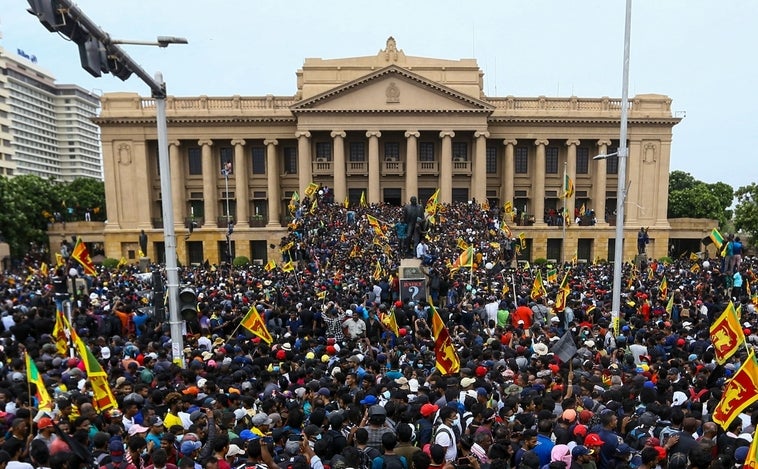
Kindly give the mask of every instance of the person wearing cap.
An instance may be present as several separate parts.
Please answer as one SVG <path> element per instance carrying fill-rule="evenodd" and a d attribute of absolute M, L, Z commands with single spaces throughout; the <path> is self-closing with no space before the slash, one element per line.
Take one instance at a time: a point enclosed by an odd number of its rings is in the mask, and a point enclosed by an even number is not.
<path fill-rule="evenodd" d="M 416 421 L 418 430 L 417 441 L 420 448 L 431 442 L 434 428 L 433 423 L 435 419 L 437 411 L 440 410 L 438 406 L 430 403 L 426 403 L 421 406 L 419 412 L 421 417 Z"/>
<path fill-rule="evenodd" d="M 161 444 L 161 440 L 165 429 L 164 425 L 164 421 L 158 416 L 154 416 L 149 421 L 150 425 L 148 433 L 145 438 L 147 443 L 148 452 L 150 452 L 155 448 L 159 448 Z"/>
<path fill-rule="evenodd" d="M 262 438 L 270 434 L 269 427 L 272 421 L 267 414 L 261 412 L 254 415 L 252 421 L 253 428 L 251 429 L 254 434 Z"/>
<path fill-rule="evenodd" d="M 58 437 L 55 432 L 54 424 L 50 417 L 42 417 L 37 424 L 38 434 L 33 438 L 41 440 L 46 444 L 49 450 L 51 445 Z"/>
<path fill-rule="evenodd" d="M 198 461 L 200 450 L 202 447 L 202 443 L 199 441 L 186 440 L 181 443 L 180 448 L 180 458 L 177 463 L 180 468 L 185 467 L 186 462 L 190 460 L 194 467 L 199 467 Z"/>
<path fill-rule="evenodd" d="M 571 451 L 572 460 L 571 465 L 569 469 L 583 469 L 589 467 L 594 467 L 594 462 L 592 458 L 594 451 L 582 445 L 576 445 Z"/>

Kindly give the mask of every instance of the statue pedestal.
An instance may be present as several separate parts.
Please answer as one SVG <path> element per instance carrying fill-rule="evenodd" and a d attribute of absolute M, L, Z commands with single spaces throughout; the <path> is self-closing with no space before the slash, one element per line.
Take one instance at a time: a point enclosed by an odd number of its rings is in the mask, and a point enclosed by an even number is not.
<path fill-rule="evenodd" d="M 149 272 L 150 260 L 148 257 L 140 257 L 139 260 L 139 268 L 141 272 Z"/>

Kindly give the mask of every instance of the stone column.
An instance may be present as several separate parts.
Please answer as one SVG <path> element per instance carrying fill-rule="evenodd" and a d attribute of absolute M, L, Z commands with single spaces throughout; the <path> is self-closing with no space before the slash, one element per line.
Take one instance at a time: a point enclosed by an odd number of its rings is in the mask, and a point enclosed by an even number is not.
<path fill-rule="evenodd" d="M 567 148 L 567 175 L 573 182 L 576 189 L 576 151 L 581 142 L 577 139 L 570 139 L 566 141 Z M 564 206 L 566 207 L 571 225 L 573 226 L 575 218 L 574 217 L 574 212 L 576 204 L 576 193 L 564 201 Z M 561 192 L 563 189 L 563 183 L 561 186 Z"/>
<path fill-rule="evenodd" d="M 625 186 L 627 193 L 625 211 L 625 228 L 634 226 L 640 224 L 640 218 L 647 218 L 653 213 L 647 210 L 645 201 L 640 198 L 640 181 L 644 180 L 642 173 L 642 165 L 647 166 L 652 163 L 655 156 L 655 145 L 650 142 L 645 146 L 649 145 L 652 152 L 650 159 L 646 160 L 640 140 L 634 140 L 629 142 L 627 162 L 627 170 L 626 174 L 627 182 Z M 668 200 L 667 192 L 664 200 Z M 628 181 L 635 181 L 629 185 Z M 656 186 L 660 185 L 660 181 Z"/>
<path fill-rule="evenodd" d="M 302 199 L 304 190 L 312 181 L 312 163 L 310 139 L 311 135 L 310 131 L 298 131 L 294 133 L 298 141 L 298 179 L 299 187 L 298 194 Z"/>
<path fill-rule="evenodd" d="M 236 223 L 242 223 L 247 226 L 249 219 L 250 199 L 249 195 L 248 174 L 248 161 L 245 155 L 245 147 L 246 141 L 243 139 L 235 139 L 230 142 L 234 147 L 234 161 L 233 172 L 235 183 L 236 217 Z"/>
<path fill-rule="evenodd" d="M 440 167 L 439 184 L 440 191 L 439 202 L 449 204 L 452 202 L 452 139 L 456 134 L 452 131 L 442 131 L 439 135 L 441 142 Z"/>
<path fill-rule="evenodd" d="M 267 139 L 263 141 L 267 149 L 267 171 L 268 221 L 267 226 L 281 227 L 281 223 L 279 219 L 280 215 L 281 196 L 280 193 L 280 174 L 276 148 L 278 144 L 278 140 L 274 139 Z"/>
<path fill-rule="evenodd" d="M 204 228 L 217 228 L 217 223 L 218 209 L 217 176 L 220 172 L 220 166 L 214 163 L 211 148 L 213 144 L 212 140 L 208 139 L 200 139 L 197 144 L 201 146 L 202 162 L 203 184 L 204 208 Z"/>
<path fill-rule="evenodd" d="M 333 163 L 334 181 L 333 186 L 335 203 L 343 203 L 347 192 L 346 162 L 345 159 L 345 147 L 344 138 L 346 137 L 346 133 L 341 130 L 336 130 L 331 132 L 331 136 L 333 139 L 334 159 Z"/>
<path fill-rule="evenodd" d="M 169 142 L 169 160 L 172 188 L 172 195 L 171 193 L 173 208 L 174 226 L 175 232 L 182 232 L 184 229 L 184 224 L 186 215 L 185 178 L 185 166 L 179 149 L 181 142 L 177 140 Z"/>
<path fill-rule="evenodd" d="M 503 162 L 503 167 L 501 173 L 503 189 L 502 195 L 504 204 L 509 201 L 513 203 L 515 190 L 514 187 L 515 165 L 514 150 L 518 142 L 514 139 L 504 139 L 505 151 Z"/>
<path fill-rule="evenodd" d="M 608 225 L 605 220 L 607 183 L 607 159 L 604 158 L 595 160 L 593 175 L 593 193 L 592 208 L 595 212 L 597 221 L 597 225 Z M 598 140 L 598 154 L 604 155 L 607 154 L 607 149 L 611 142 L 610 140 Z"/>
<path fill-rule="evenodd" d="M 381 136 L 381 131 L 367 131 L 365 136 L 369 139 L 368 146 L 368 173 L 369 171 L 367 202 L 370 204 L 381 203 L 380 184 L 381 177 L 380 179 L 381 170 L 379 160 L 379 139 Z"/>
<path fill-rule="evenodd" d="M 406 152 L 405 186 L 406 193 L 405 202 L 409 201 L 412 196 L 418 197 L 418 139 L 420 136 L 420 132 L 412 130 L 408 130 L 404 135 L 407 139 Z"/>
<path fill-rule="evenodd" d="M 476 139 L 474 157 L 472 162 L 473 168 L 472 167 L 471 191 L 472 197 L 476 199 L 477 203 L 482 204 L 486 198 L 487 181 L 486 164 L 486 140 L 490 137 L 490 133 L 486 131 L 477 131 L 473 134 Z"/>
<path fill-rule="evenodd" d="M 546 158 L 545 149 L 549 142 L 547 139 L 537 139 L 534 143 L 537 148 L 535 162 L 535 169 L 532 178 L 532 185 L 533 191 L 530 195 L 532 201 L 533 214 L 535 218 L 535 226 L 544 226 L 545 200 L 545 184 Z"/>

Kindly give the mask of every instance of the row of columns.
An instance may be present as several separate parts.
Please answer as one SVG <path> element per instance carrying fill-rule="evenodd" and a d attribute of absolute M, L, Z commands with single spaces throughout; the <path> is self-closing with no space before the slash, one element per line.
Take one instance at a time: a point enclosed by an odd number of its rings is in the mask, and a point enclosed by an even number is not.
<path fill-rule="evenodd" d="M 184 224 L 186 209 L 183 177 L 185 160 L 180 153 L 180 141 L 171 141 L 169 147 L 171 169 L 173 206 L 175 223 L 180 226 Z M 480 202 L 486 198 L 486 144 L 490 134 L 486 131 L 475 131 L 472 163 L 471 196 Z M 536 225 L 543 224 L 545 181 L 545 150 L 550 141 L 544 139 L 534 140 L 536 151 L 532 198 Z M 439 135 L 441 142 L 439 176 L 440 202 L 449 204 L 452 200 L 452 139 L 456 136 L 454 131 L 441 131 Z M 334 200 L 343 201 L 347 194 L 347 182 L 345 145 L 346 131 L 336 130 L 329 134 L 333 140 L 334 179 L 333 184 Z M 367 131 L 368 147 L 368 173 L 367 203 L 381 203 L 379 143 L 381 131 Z M 418 195 L 418 140 L 421 133 L 415 129 L 404 132 L 407 151 L 406 158 L 405 187 L 408 195 Z M 311 132 L 298 130 L 295 135 L 298 141 L 298 169 L 300 193 L 312 182 Z M 606 188 L 606 159 L 595 160 L 596 167 L 592 174 L 592 200 L 599 224 L 604 223 Z M 514 200 L 515 147 L 519 142 L 514 139 L 504 139 L 505 155 L 502 171 L 503 191 L 503 200 Z M 203 177 L 203 187 L 205 226 L 212 228 L 217 227 L 218 209 L 218 190 L 215 177 Z M 278 226 L 281 203 L 281 185 L 278 177 L 268 177 L 268 203 L 269 225 Z M 201 147 L 202 171 L 204 175 L 216 174 L 220 169 L 213 159 L 212 152 L 213 141 L 209 139 L 200 139 L 197 144 Z M 248 159 L 244 151 L 245 139 L 234 139 L 231 143 L 234 148 L 234 174 L 248 174 Z M 279 159 L 276 152 L 278 139 L 265 139 L 268 174 L 279 175 Z M 567 175 L 576 182 L 576 149 L 581 142 L 576 139 L 570 139 L 565 142 L 567 146 Z M 236 200 L 249 201 L 249 189 L 247 184 L 235 184 Z M 247 203 L 238 203 L 236 220 L 244 222 L 249 219 L 249 207 Z M 600 139 L 597 143 L 599 154 L 605 154 L 611 141 Z M 576 200 L 572 197 L 565 202 L 569 214 L 573 215 Z"/>

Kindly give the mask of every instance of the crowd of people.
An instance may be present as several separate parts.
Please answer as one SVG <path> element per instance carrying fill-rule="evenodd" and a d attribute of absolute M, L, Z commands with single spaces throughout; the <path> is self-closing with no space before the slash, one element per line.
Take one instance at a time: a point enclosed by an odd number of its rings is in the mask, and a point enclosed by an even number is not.
<path fill-rule="evenodd" d="M 73 260 L 49 277 L 21 272 L 4 272 L 1 279 L 0 468 L 151 468 L 361 469 L 654 468 L 729 468 L 742 466 L 758 420 L 758 410 L 751 405 L 725 430 L 710 419 L 727 382 L 758 338 L 758 322 L 753 301 L 756 259 L 748 257 L 726 263 L 703 256 L 625 265 L 618 335 L 611 326 L 611 264 L 568 264 L 556 266 L 558 281 L 545 281 L 545 292 L 532 299 L 533 278 L 542 265 L 517 265 L 513 248 L 520 242 L 504 235 L 502 211 L 472 203 L 440 206 L 433 223 L 422 227 L 431 258 L 425 259 L 429 297 L 410 301 L 400 295 L 397 272 L 401 259 L 415 254 L 413 242 L 404 243 L 403 208 L 386 205 L 350 208 L 307 198 L 298 203 L 277 267 L 187 266 L 180 270 L 181 283 L 197 292 L 197 317 L 187 317 L 182 358 L 174 357 L 169 323 L 153 313 L 152 279 L 130 265 L 86 277 L 86 286 L 71 293 L 71 323 L 105 371 L 118 405 L 100 410 L 82 358 L 59 353 L 53 332 L 56 312 L 54 276 L 82 276 Z M 716 364 L 708 328 L 731 300 L 740 305 L 747 346 L 723 365 Z M 460 361 L 460 372 L 444 375 L 437 370 L 430 301 L 447 326 Z M 41 408 L 25 367 L 24 353 L 29 353 L 54 401 L 52 408 Z M 251 307 L 259 311 L 273 339 L 270 344 L 238 326 Z M 565 362 L 554 352 L 555 344 L 568 333 L 579 350 Z M 463 243 L 474 247 L 472 267 L 454 268 Z M 565 309 L 557 311 L 558 282 L 567 274 L 569 293 Z M 397 334 L 383 319 L 392 312 L 398 324 Z M 661 294 L 663 278 L 674 307 Z M 280 268 L 290 260 L 295 270 Z"/>

